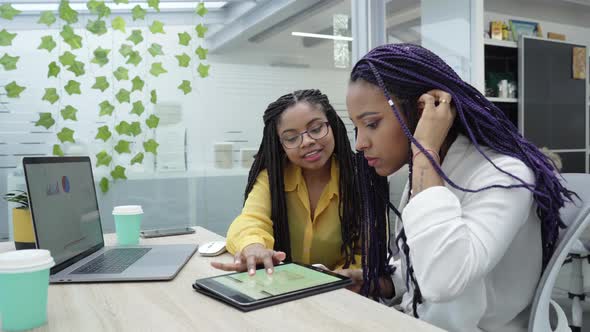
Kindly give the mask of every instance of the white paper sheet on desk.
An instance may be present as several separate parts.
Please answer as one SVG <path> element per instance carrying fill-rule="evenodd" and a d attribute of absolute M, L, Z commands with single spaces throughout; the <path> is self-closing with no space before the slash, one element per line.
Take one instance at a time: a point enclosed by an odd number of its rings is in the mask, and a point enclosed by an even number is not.
<path fill-rule="evenodd" d="M 156 141 L 159 143 L 158 152 L 156 156 L 156 163 L 157 171 L 169 172 L 172 171 L 186 171 L 186 128 L 181 125 L 172 125 L 168 126 L 162 126 L 156 129 Z"/>

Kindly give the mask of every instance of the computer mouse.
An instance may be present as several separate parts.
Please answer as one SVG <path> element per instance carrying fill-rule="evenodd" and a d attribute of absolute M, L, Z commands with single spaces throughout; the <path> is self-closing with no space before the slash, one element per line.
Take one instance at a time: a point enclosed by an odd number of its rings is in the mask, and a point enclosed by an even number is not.
<path fill-rule="evenodd" d="M 226 252 L 226 246 L 225 248 L 226 242 L 224 241 L 214 241 L 210 242 L 207 242 L 200 245 L 199 246 L 198 251 L 201 256 L 209 257 L 212 256 L 217 256 Z"/>

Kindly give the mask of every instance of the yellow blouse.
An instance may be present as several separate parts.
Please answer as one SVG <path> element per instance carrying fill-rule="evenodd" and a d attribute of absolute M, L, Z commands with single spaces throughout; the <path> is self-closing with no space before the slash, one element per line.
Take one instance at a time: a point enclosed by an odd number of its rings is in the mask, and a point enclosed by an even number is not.
<path fill-rule="evenodd" d="M 312 219 L 308 192 L 301 168 L 290 163 L 285 169 L 284 179 L 291 245 L 292 261 L 310 264 L 320 263 L 331 269 L 340 268 L 346 260 L 341 252 L 342 240 L 340 221 L 338 210 L 339 200 L 339 168 L 336 160 L 332 158 L 331 167 L 331 177 L 329 182 L 323 190 L 319 200 Z M 267 248 L 273 248 L 274 242 L 272 222 L 270 218 L 271 214 L 271 202 L 268 175 L 267 170 L 262 170 L 259 175 L 246 201 L 241 214 L 233 221 L 228 230 L 226 246 L 229 252 L 234 253 L 253 243 L 261 243 Z M 355 255 L 355 265 L 351 264 L 350 268 L 361 268 L 361 255 Z"/>

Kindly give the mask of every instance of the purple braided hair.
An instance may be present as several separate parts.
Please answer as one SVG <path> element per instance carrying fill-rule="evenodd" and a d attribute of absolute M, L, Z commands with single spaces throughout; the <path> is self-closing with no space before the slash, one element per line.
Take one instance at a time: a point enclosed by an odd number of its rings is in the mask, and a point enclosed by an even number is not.
<path fill-rule="evenodd" d="M 542 236 L 543 266 L 547 264 L 555 248 L 560 228 L 564 228 L 559 212 L 566 200 L 571 201 L 574 193 L 566 189 L 560 182 L 552 162 L 533 144 L 524 138 L 501 110 L 483 96 L 480 92 L 464 81 L 440 58 L 428 50 L 420 46 L 409 44 L 389 44 L 375 48 L 357 62 L 351 73 L 351 82 L 363 80 L 379 87 L 383 92 L 410 143 L 414 143 L 428 158 L 439 175 L 452 187 L 467 192 L 478 192 L 494 188 L 525 188 L 531 191 L 537 206 L 537 214 L 541 221 Z M 462 188 L 449 179 L 432 157 L 412 135 L 417 123 L 417 100 L 424 93 L 433 89 L 440 89 L 451 94 L 457 114 L 449 135 L 460 133 L 468 137 L 482 156 L 499 171 L 520 182 L 514 185 L 493 185 L 480 188 Z M 382 257 L 382 243 L 388 241 L 386 232 L 364 236 L 368 243 L 362 244 L 370 258 L 363 260 L 363 268 L 365 272 L 365 283 L 378 286 L 378 277 L 383 274 L 385 262 L 377 261 L 376 257 Z M 486 146 L 499 153 L 519 159 L 533 171 L 535 178 L 535 184 L 527 183 L 518 177 L 500 168 L 482 151 L 481 146 Z M 406 283 L 412 282 L 414 287 L 413 302 L 414 314 L 417 318 L 417 303 L 421 303 L 420 289 L 413 274 L 413 269 L 409 257 L 409 248 L 406 242 L 405 232 L 402 228 L 396 240 L 397 249 L 404 251 L 406 258 L 407 272 Z M 371 234 L 382 231 L 383 227 L 377 227 L 371 222 L 377 213 L 384 210 L 383 201 L 378 199 L 370 203 L 371 197 L 363 196 L 369 201 L 363 209 L 369 222 L 364 224 L 367 228 L 363 233 Z M 394 93 L 400 105 L 394 105 L 390 93 Z M 365 179 L 361 185 L 372 185 L 375 180 Z M 412 167 L 411 157 L 409 157 L 410 183 L 411 189 Z M 389 205 L 401 220 L 401 215 L 390 203 Z M 384 192 L 385 188 L 376 188 L 378 192 Z M 403 120 L 401 110 L 409 123 Z"/>

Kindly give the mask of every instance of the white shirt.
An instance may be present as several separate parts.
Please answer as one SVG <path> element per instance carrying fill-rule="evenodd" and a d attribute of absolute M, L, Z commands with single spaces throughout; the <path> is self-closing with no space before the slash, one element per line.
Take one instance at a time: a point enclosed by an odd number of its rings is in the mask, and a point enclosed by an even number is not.
<path fill-rule="evenodd" d="M 400 207 L 415 274 L 424 302 L 417 307 L 420 319 L 450 331 L 526 331 L 528 320 L 528 306 L 532 301 L 542 269 L 541 225 L 535 211 L 536 206 L 531 192 L 525 188 L 505 189 L 490 189 L 475 193 L 469 193 L 453 188 L 445 180 L 445 186 L 431 187 L 415 195 L 407 204 L 408 183 Z M 449 150 L 442 165 L 442 169 L 449 179 L 462 188 L 479 189 L 493 184 L 508 185 L 521 183 L 507 175 L 502 173 L 483 157 L 465 136 L 459 135 Z M 501 169 L 518 177 L 527 183 L 534 183 L 534 173 L 517 159 L 497 153 L 488 148 L 480 147 L 485 154 Z M 402 263 L 394 280 L 397 294 L 405 291 L 405 258 L 400 251 L 396 264 Z M 406 292 L 403 296 L 401 307 L 406 312 L 412 314 L 412 292 Z M 395 229 L 398 234 L 401 226 L 398 221 Z"/>

